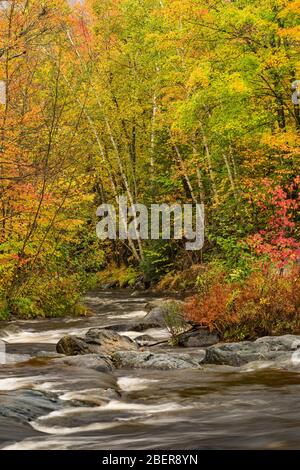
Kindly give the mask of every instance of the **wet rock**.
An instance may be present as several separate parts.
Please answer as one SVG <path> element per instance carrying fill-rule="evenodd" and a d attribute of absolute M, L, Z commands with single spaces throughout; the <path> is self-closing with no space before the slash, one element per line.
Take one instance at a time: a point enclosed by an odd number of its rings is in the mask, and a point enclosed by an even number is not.
<path fill-rule="evenodd" d="M 1 399 L 0 416 L 17 419 L 22 422 L 28 422 L 40 416 L 48 414 L 51 412 L 61 408 L 62 406 L 58 400 L 48 396 L 44 393 L 32 390 L 24 390 L 19 391 L 12 391 L 8 394 L 2 394 Z"/>
<path fill-rule="evenodd" d="M 159 306 L 154 308 L 145 316 L 145 321 L 148 322 L 154 322 L 161 326 L 166 326 L 165 318 L 168 312 L 166 308 L 160 307 Z"/>
<path fill-rule="evenodd" d="M 100 354 L 109 355 L 118 350 L 133 350 L 137 349 L 137 345 L 134 341 L 127 337 L 120 335 L 114 331 L 94 328 L 88 331 L 84 337 L 68 336 L 63 337 L 57 344 L 57 352 L 70 356 L 93 354 Z"/>
<path fill-rule="evenodd" d="M 105 330 L 109 330 L 117 332 L 124 332 L 129 330 L 128 323 L 121 323 L 123 324 L 108 325 L 103 327 L 102 329 Z"/>
<path fill-rule="evenodd" d="M 221 344 L 214 346 L 209 347 L 206 352 L 205 362 L 211 364 L 215 364 L 235 366 L 237 367 L 250 362 L 262 359 L 265 359 L 262 352 L 267 353 L 261 348 L 257 347 L 254 343 L 250 342 L 245 342 L 241 343 L 235 343 Z"/>
<path fill-rule="evenodd" d="M 56 349 L 59 354 L 63 354 L 69 356 L 87 354 L 91 353 L 91 352 L 84 338 L 68 335 L 69 336 L 64 336 L 57 344 Z"/>
<path fill-rule="evenodd" d="M 273 337 L 267 337 L 261 338 L 253 342 L 248 341 L 237 343 L 219 344 L 206 349 L 205 363 L 235 366 L 241 366 L 250 362 L 259 361 L 271 361 L 275 362 L 285 360 L 289 357 L 292 358 L 292 356 L 299 347 L 300 349 L 300 336 L 290 335 L 283 335 L 285 336 Z"/>
<path fill-rule="evenodd" d="M 182 334 L 178 336 L 178 346 L 185 347 L 207 347 L 219 343 L 219 337 L 216 333 L 212 333 L 207 330 L 201 329 L 190 331 Z"/>
<path fill-rule="evenodd" d="M 33 438 L 41 435 L 39 432 L 34 430 L 30 424 L 26 421 L 20 421 L 19 418 L 6 417 L 0 415 L 0 445 L 1 449 L 13 443 L 22 441 L 27 438 Z"/>
<path fill-rule="evenodd" d="M 201 354 L 192 356 L 187 354 L 175 353 L 154 353 L 147 351 L 143 352 L 127 351 L 120 351 L 113 354 L 112 359 L 116 367 L 130 369 L 134 368 L 160 370 L 187 369 L 199 369 L 205 355 Z"/>
<path fill-rule="evenodd" d="M 131 321 L 123 324 L 112 325 L 104 327 L 103 329 L 108 330 L 119 332 L 132 331 L 141 332 L 154 328 L 161 328 L 161 324 L 158 322 L 144 322 L 146 321 L 140 322 Z"/>
<path fill-rule="evenodd" d="M 131 331 L 141 332 L 145 331 L 149 329 L 157 328 L 161 328 L 161 324 L 158 322 L 152 321 L 148 321 L 146 322 L 131 322 L 127 325 L 127 329 Z"/>
<path fill-rule="evenodd" d="M 135 342 L 131 339 L 125 336 L 122 336 L 115 332 L 114 331 L 98 329 L 99 328 L 93 328 L 88 331 L 85 336 L 85 339 L 90 348 L 100 349 L 100 351 L 94 351 L 99 353 L 101 352 L 108 355 L 113 353 L 119 350 L 136 350 L 137 346 Z"/>
<path fill-rule="evenodd" d="M 103 372 L 110 372 L 115 368 L 109 356 L 96 354 L 89 354 L 82 356 L 69 356 L 56 359 L 50 362 L 53 364 L 61 364 L 70 366 L 75 367 L 81 367 L 98 371 Z"/>
<path fill-rule="evenodd" d="M 300 336 L 288 334 L 289 335 L 277 336 L 272 337 L 270 336 L 260 338 L 254 342 L 258 345 L 263 345 L 267 347 L 269 351 L 294 351 L 300 348 Z"/>
<path fill-rule="evenodd" d="M 135 338 L 136 343 L 140 346 L 148 346 L 157 342 L 157 339 L 153 338 L 152 336 L 145 334 L 143 335 L 141 335 Z"/>

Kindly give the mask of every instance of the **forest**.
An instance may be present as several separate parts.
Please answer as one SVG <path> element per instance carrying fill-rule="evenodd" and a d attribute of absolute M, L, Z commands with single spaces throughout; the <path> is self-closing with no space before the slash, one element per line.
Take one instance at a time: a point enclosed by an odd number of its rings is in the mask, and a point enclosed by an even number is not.
<path fill-rule="evenodd" d="M 185 314 L 193 321 L 218 331 L 223 338 L 253 339 L 261 335 L 300 331 L 300 147 L 300 0 L 125 0 L 86 0 L 81 2 L 62 0 L 1 0 L 0 7 L 0 319 L 86 315 L 82 295 L 99 284 L 135 288 L 139 286 L 165 291 L 172 290 L 189 296 Z M 131 204 L 203 204 L 205 208 L 205 243 L 201 250 L 187 251 L 183 240 L 99 240 L 96 235 L 97 207 L 104 202 L 117 206 L 119 195 L 125 195 Z"/>

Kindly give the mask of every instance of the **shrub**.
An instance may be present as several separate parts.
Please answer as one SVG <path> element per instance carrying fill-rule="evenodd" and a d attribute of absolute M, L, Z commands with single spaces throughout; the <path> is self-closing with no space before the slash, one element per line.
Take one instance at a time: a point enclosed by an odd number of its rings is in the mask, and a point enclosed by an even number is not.
<path fill-rule="evenodd" d="M 208 269 L 202 264 L 195 264 L 186 269 L 179 271 L 172 270 L 162 277 L 162 278 L 156 286 L 158 290 L 171 291 L 182 291 L 195 290 L 195 286 L 197 286 L 198 281 L 203 273 Z"/>
<path fill-rule="evenodd" d="M 7 320 L 9 317 L 9 310 L 7 302 L 3 299 L 0 298 L 0 321 L 3 320 Z"/>
<path fill-rule="evenodd" d="M 216 330 L 223 340 L 240 340 L 253 339 L 267 335 L 278 335 L 290 333 L 298 333 L 300 329 L 300 269 L 295 270 L 284 276 L 280 275 L 276 272 L 269 269 L 252 273 L 243 284 L 228 283 L 225 274 L 209 287 L 207 291 L 190 299 L 185 306 L 185 314 L 186 318 L 212 330 Z"/>
<path fill-rule="evenodd" d="M 24 319 L 28 319 L 41 316 L 40 317 L 44 316 L 44 315 L 43 311 L 42 311 L 34 300 L 28 297 L 18 297 L 10 301 L 10 312 L 14 315 L 18 316 L 20 318 Z"/>
<path fill-rule="evenodd" d="M 165 323 L 168 330 L 171 335 L 171 342 L 173 346 L 177 346 L 178 336 L 179 334 L 185 331 L 187 326 L 184 320 L 182 305 L 175 301 L 167 301 L 161 308 L 166 311 L 165 318 Z"/>
<path fill-rule="evenodd" d="M 98 274 L 98 282 L 102 285 L 111 283 L 115 283 L 118 287 L 123 288 L 128 287 L 133 287 L 136 283 L 138 279 L 139 273 L 135 268 L 131 267 L 122 266 L 118 267 L 114 265 L 112 265 L 106 269 Z"/>
<path fill-rule="evenodd" d="M 39 292 L 38 299 L 38 304 L 43 313 L 44 316 L 51 317 L 58 317 L 72 314 L 73 315 L 78 315 L 85 314 L 85 309 L 82 307 L 80 302 L 81 298 L 81 283 L 79 278 L 75 275 L 72 276 L 57 278 L 47 282 L 44 289 Z"/>
<path fill-rule="evenodd" d="M 150 241 L 148 245 L 144 250 L 144 258 L 140 264 L 140 268 L 144 276 L 145 280 L 151 283 L 156 283 L 167 273 L 171 271 L 174 267 L 174 258 L 176 254 L 175 243 L 170 243 L 163 240 Z"/>
<path fill-rule="evenodd" d="M 264 256 L 283 267 L 292 261 L 299 259 L 300 255 L 299 226 L 300 196 L 300 177 L 298 176 L 287 186 L 276 185 L 267 179 L 264 180 L 264 187 L 257 204 L 264 229 L 248 238 L 248 243 L 257 256 Z"/>
<path fill-rule="evenodd" d="M 81 303 L 81 280 L 76 274 L 68 277 L 63 277 L 55 276 L 51 279 L 47 278 L 24 290 L 22 294 L 11 298 L 8 302 L 9 313 L 20 318 L 27 319 L 38 317 L 57 317 L 69 315 L 84 315 L 86 310 Z"/>

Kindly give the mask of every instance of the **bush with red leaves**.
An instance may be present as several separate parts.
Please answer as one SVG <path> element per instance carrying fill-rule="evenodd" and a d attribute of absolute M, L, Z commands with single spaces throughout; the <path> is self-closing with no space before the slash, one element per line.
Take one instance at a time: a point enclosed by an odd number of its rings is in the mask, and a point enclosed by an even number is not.
<path fill-rule="evenodd" d="M 300 332 L 300 269 L 296 268 L 285 275 L 279 275 L 277 270 L 265 269 L 252 273 L 248 279 L 242 284 L 231 284 L 227 282 L 225 274 L 214 282 L 204 292 L 189 299 L 185 306 L 185 317 L 212 331 L 217 331 L 223 340 L 249 340 L 268 335 L 277 335 Z"/>

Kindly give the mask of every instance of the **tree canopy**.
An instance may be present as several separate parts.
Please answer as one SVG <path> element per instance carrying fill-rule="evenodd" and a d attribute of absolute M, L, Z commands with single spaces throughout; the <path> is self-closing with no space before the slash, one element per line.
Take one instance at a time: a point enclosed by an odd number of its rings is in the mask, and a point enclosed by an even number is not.
<path fill-rule="evenodd" d="M 156 278 L 171 269 L 220 258 L 230 261 L 235 268 L 249 258 L 267 256 L 274 262 L 287 263 L 300 258 L 299 213 L 299 143 L 300 121 L 299 106 L 292 99 L 292 83 L 300 79 L 300 2 L 296 0 L 115 0 L 86 0 L 82 2 L 55 0 L 8 0 L 0 6 L 0 79 L 2 84 L 0 106 L 0 259 L 2 316 L 21 311 L 24 315 L 62 313 L 74 307 L 87 274 L 97 273 L 107 262 L 132 265 Z M 131 203 L 204 203 L 206 212 L 206 241 L 203 251 L 191 254 L 185 253 L 180 242 L 157 243 L 138 240 L 99 242 L 95 234 L 97 204 L 104 202 L 116 203 L 119 194 L 125 194 Z"/>

